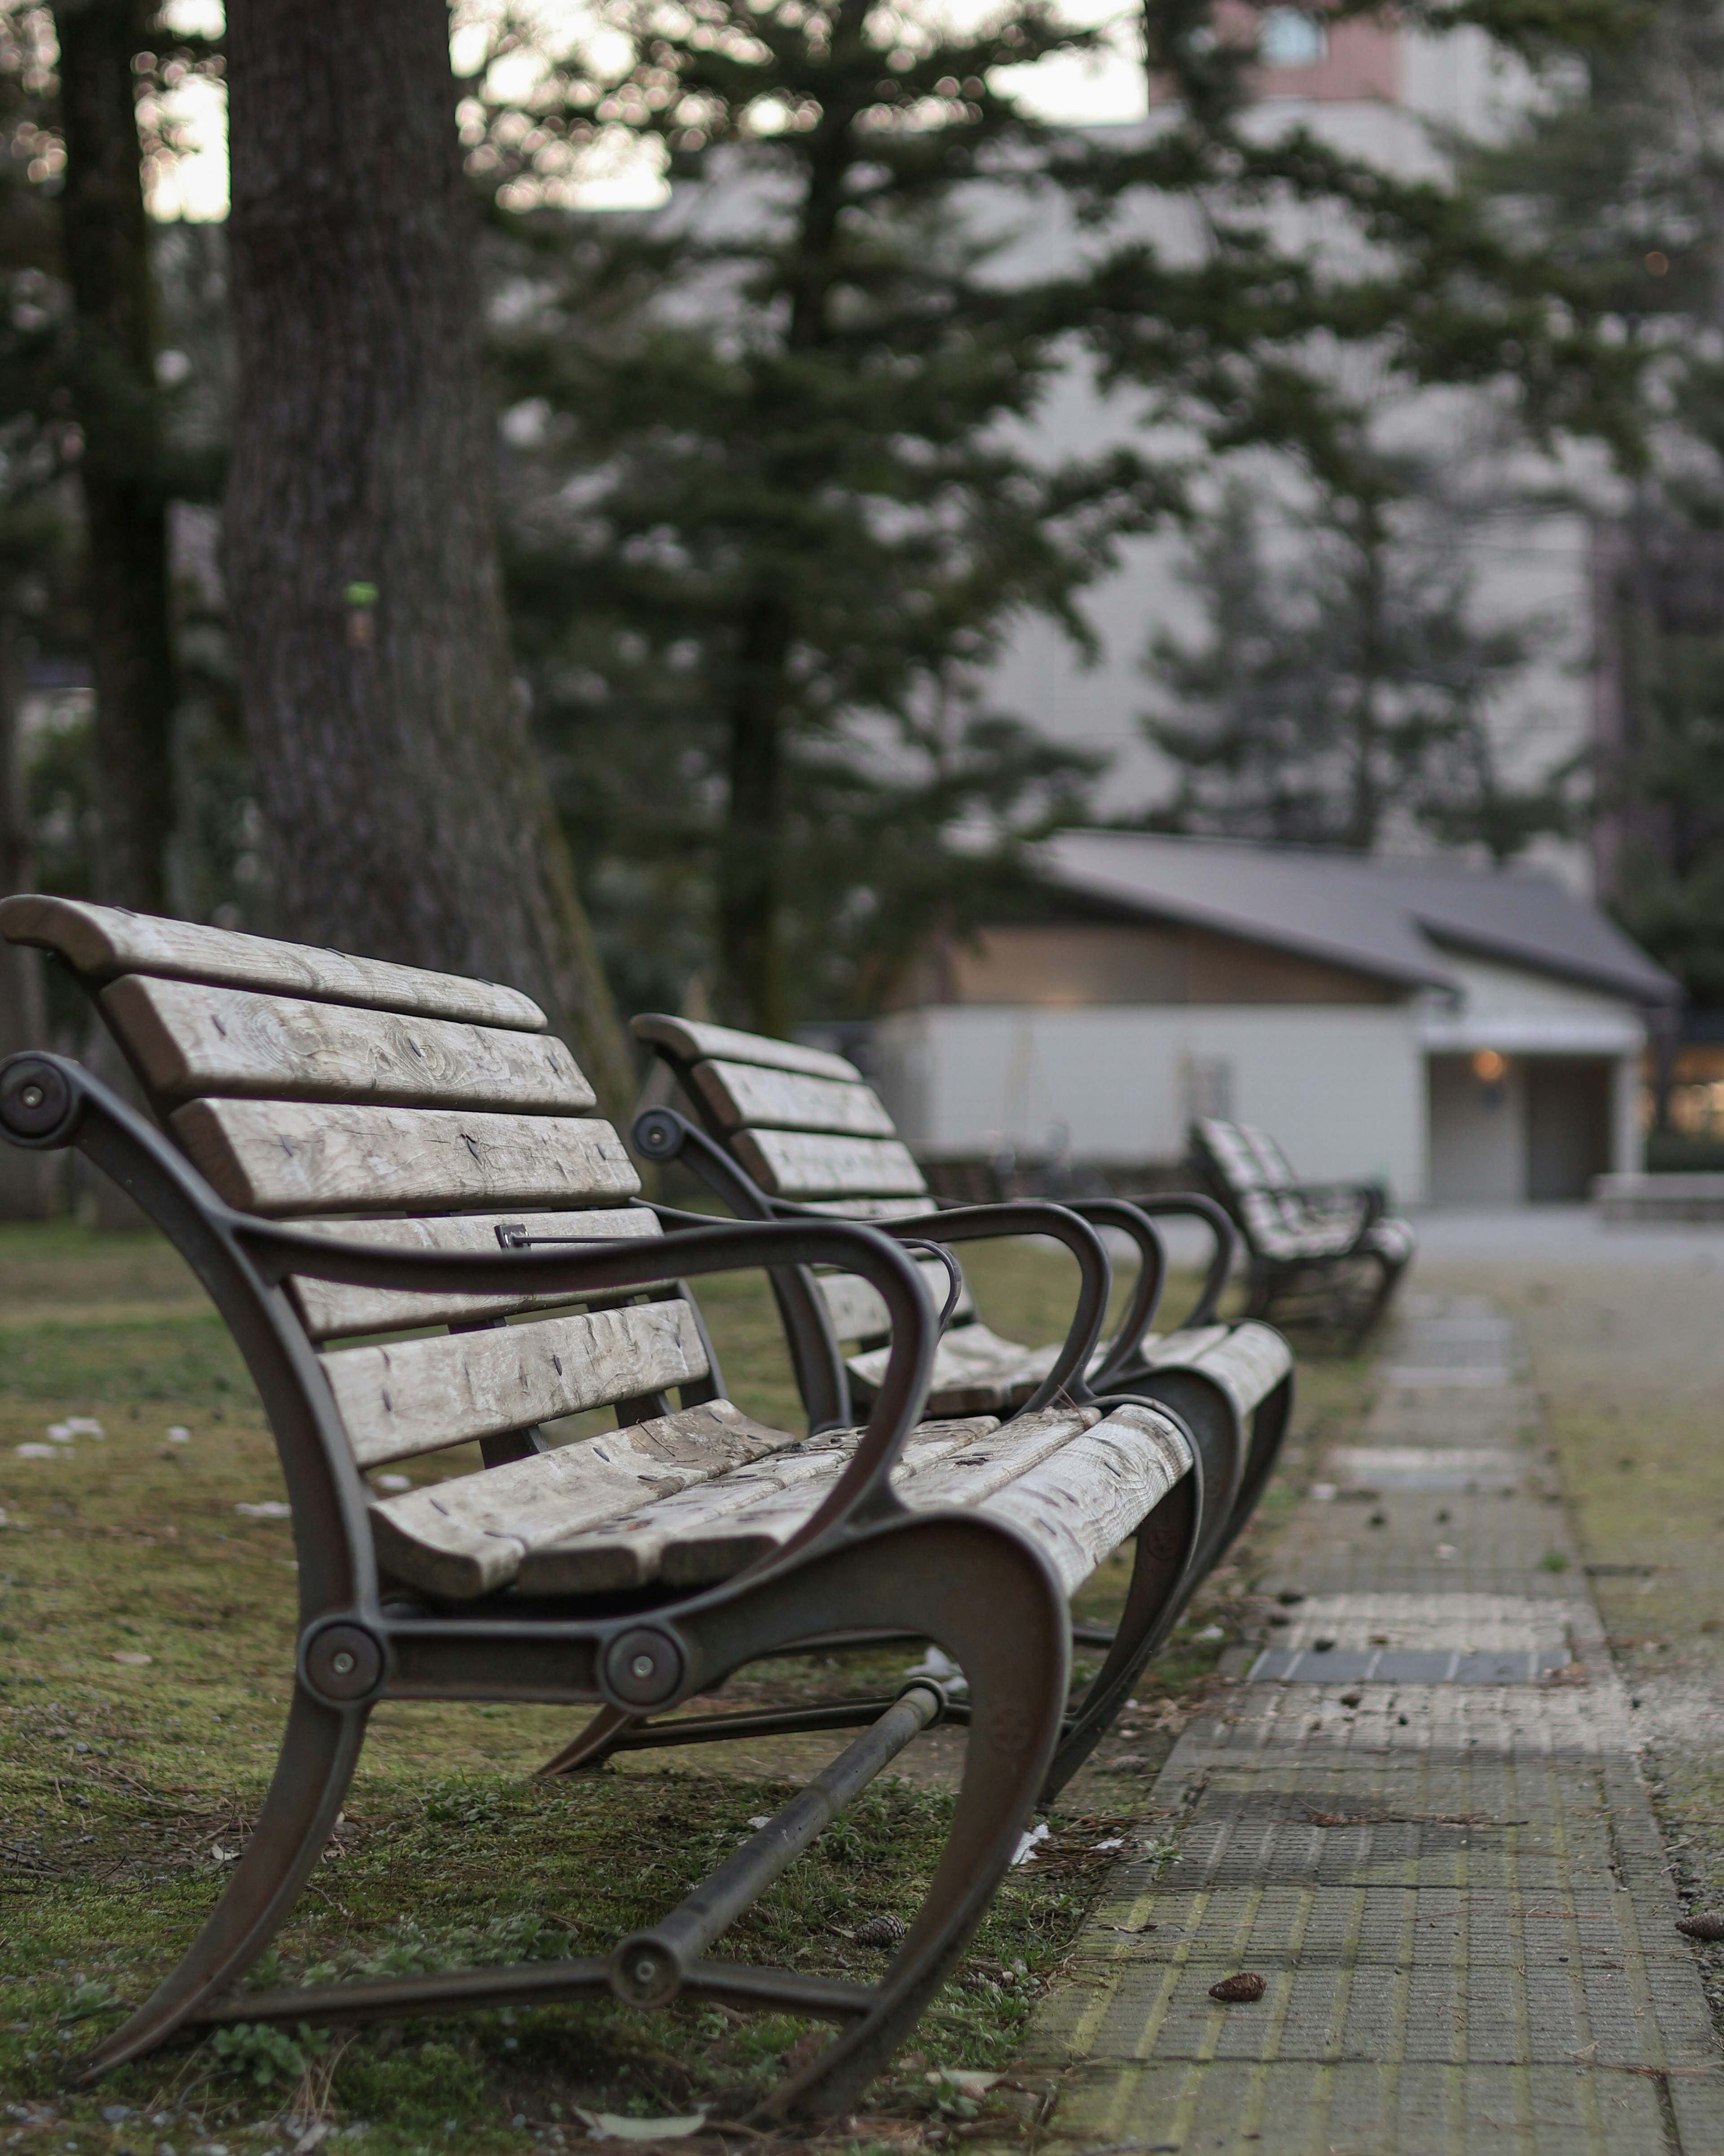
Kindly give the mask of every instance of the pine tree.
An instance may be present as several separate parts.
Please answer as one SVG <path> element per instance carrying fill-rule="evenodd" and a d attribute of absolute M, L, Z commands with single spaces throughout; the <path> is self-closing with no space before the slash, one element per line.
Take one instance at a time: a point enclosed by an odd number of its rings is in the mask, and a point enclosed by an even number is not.
<path fill-rule="evenodd" d="M 1531 659 L 1537 641 L 1532 625 L 1480 627 L 1465 542 L 1480 505 L 1444 500 L 1433 470 L 1403 457 L 1373 493 L 1320 497 L 1267 531 L 1260 490 L 1234 480 L 1198 530 L 1184 579 L 1202 603 L 1208 635 L 1195 646 L 1162 633 L 1153 644 L 1149 665 L 1174 712 L 1145 720 L 1146 735 L 1176 765 L 1177 792 L 1153 820 L 1161 828 L 1370 851 L 1386 840 L 1421 832 L 1449 845 L 1477 845 L 1501 862 L 1542 831 L 1565 829 L 1574 819 L 1566 770 L 1517 787 L 1505 778 L 1491 723 L 1493 704 Z"/>
<path fill-rule="evenodd" d="M 998 864 L 947 849 L 942 834 L 974 811 L 1027 829 L 1071 810 L 1085 766 L 987 706 L 980 683 L 1015 623 L 1040 611 L 1084 635 L 1075 596 L 1158 505 L 1158 487 L 1131 455 L 1041 465 L 1012 431 L 1031 419 L 1067 357 L 1059 339 L 1073 318 L 1063 287 L 1007 283 L 961 200 L 979 182 L 1026 198 L 1039 184 L 1054 137 L 989 83 L 995 69 L 1091 42 L 1039 3 L 1017 7 L 973 38 L 943 33 L 861 0 L 702 0 L 675 19 L 646 8 L 614 12 L 634 58 L 609 81 L 572 71 L 545 86 L 534 122 L 568 139 L 612 112 L 664 144 L 681 190 L 666 214 L 604 228 L 545 217 L 498 345 L 513 427 L 511 600 L 572 812 L 590 773 L 605 771 L 639 829 L 613 880 L 639 904 L 652 855 L 668 856 L 667 911 L 711 886 L 720 1002 L 727 1015 L 772 1032 L 876 983 L 918 906 L 956 904 Z M 493 172 L 506 179 L 521 134 L 491 115 Z"/>
<path fill-rule="evenodd" d="M 1608 43 L 1567 70 L 1511 140 L 1471 158 L 1466 176 L 1475 200 L 1562 268 L 1577 316 L 1610 325 L 1629 376 L 1621 485 L 1598 503 L 1598 659 L 1602 721 L 1595 772 L 1599 822 L 1594 848 L 1602 891 L 1631 933 L 1674 971 L 1702 1005 L 1724 1007 L 1724 882 L 1717 865 L 1724 828 L 1724 701 L 1716 685 L 1724 646 L 1724 371 L 1717 356 L 1724 327 L 1724 10 L 1713 0 L 1665 0 L 1637 17 L 1631 35 Z"/>

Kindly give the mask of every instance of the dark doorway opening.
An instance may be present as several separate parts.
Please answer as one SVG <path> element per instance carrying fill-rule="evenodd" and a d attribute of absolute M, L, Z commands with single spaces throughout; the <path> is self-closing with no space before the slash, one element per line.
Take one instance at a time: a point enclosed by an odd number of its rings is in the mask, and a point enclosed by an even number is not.
<path fill-rule="evenodd" d="M 1540 1057 L 1526 1059 L 1527 1198 L 1535 1202 L 1572 1201 L 1586 1198 L 1592 1178 L 1610 1168 L 1611 1063 L 1603 1057 Z"/>

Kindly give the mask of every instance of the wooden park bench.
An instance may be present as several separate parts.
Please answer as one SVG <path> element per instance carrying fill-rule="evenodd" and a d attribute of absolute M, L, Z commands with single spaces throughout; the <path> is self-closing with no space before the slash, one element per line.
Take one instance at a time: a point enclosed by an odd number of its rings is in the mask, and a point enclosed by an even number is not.
<path fill-rule="evenodd" d="M 506 988 L 49 897 L 0 903 L 0 935 L 49 950 L 86 988 L 144 1090 L 155 1123 L 68 1059 L 29 1052 L 0 1065 L 0 1132 L 34 1150 L 74 1147 L 126 1190 L 192 1265 L 228 1325 L 271 1423 L 292 1510 L 300 1604 L 292 1701 L 278 1763 L 255 1828 L 203 1928 L 161 1985 L 93 2053 L 91 2073 L 121 2064 L 189 2025 L 338 2022 L 609 1994 L 645 2010 L 685 1995 L 836 2023 L 834 2041 L 767 2100 L 765 2113 L 845 2110 L 915 2023 L 987 1910 L 1034 1804 L 1093 1744 L 1188 1589 L 1199 1526 L 1200 1472 L 1180 1417 L 1143 1404 L 922 1421 L 937 1323 L 915 1260 L 879 1229 L 829 1219 L 665 1229 L 572 1059 L 529 999 Z M 962 1670 L 967 1700 L 918 1677 L 894 1697 L 824 1715 L 864 1733 L 675 1907 L 601 1957 L 264 1990 L 239 1989 L 326 1848 L 377 1702 L 464 1699 L 594 1704 L 615 1722 L 671 1712 L 748 1663 L 823 1641 L 895 1636 L 934 1642 Z M 715 1958 L 713 1943 L 903 1746 L 944 1713 L 968 1722 L 964 1770 L 948 1838 L 921 1908 L 880 1981 L 865 1984 Z M 762 1426 L 729 1402 L 689 1281 L 754 1266 L 840 1271 L 877 1298 L 892 1336 L 865 1429 L 804 1435 Z M 1137 1555 L 1118 1637 L 1097 1678 L 1070 1703 L 1070 1595 L 1106 1555 L 1133 1537 Z M 1088 1312 L 1048 1373 L 1055 1394 L 1082 1371 L 1105 1308 L 1108 1262 L 1093 1229 L 1064 1216 L 1086 1267 Z M 375 1472 L 477 1444 L 451 1471 L 384 1496 Z M 546 1423 L 603 1408 L 615 1427 L 552 1443 Z"/>
<path fill-rule="evenodd" d="M 1414 1230 L 1406 1220 L 1387 1214 L 1383 1190 L 1373 1182 L 1301 1184 L 1272 1137 L 1259 1127 L 1204 1117 L 1191 1125 L 1189 1147 L 1200 1173 L 1242 1230 L 1249 1257 L 1249 1312 L 1258 1316 L 1299 1314 L 1338 1324 L 1359 1340 L 1383 1315 L 1416 1248 Z"/>
<path fill-rule="evenodd" d="M 646 1158 L 683 1161 L 741 1219 L 838 1217 L 889 1222 L 898 1235 L 938 1242 L 1036 1230 L 1033 1205 L 939 1208 L 884 1103 L 846 1059 L 798 1044 L 658 1014 L 637 1017 L 632 1028 L 670 1070 L 705 1129 L 670 1109 L 649 1110 L 635 1120 L 634 1145 Z M 1221 1208 L 1201 1194 L 1170 1194 L 1142 1199 L 1065 1201 L 1065 1209 L 1131 1239 L 1140 1259 L 1134 1292 L 1112 1340 L 1098 1344 L 1067 1398 L 1145 1399 L 1179 1413 L 1201 1452 L 1205 1502 L 1199 1564 L 1212 1566 L 1249 1515 L 1270 1471 L 1290 1412 L 1294 1368 L 1286 1342 L 1266 1325 L 1218 1323 L 1213 1316 L 1235 1255 L 1234 1231 Z M 853 1405 L 871 1400 L 887 1367 L 891 1331 L 882 1304 L 861 1282 L 839 1273 L 791 1281 L 774 1275 L 804 1400 L 813 1418 L 848 1421 Z M 941 1415 L 1011 1411 L 1043 1394 L 1058 1348 L 1028 1348 L 996 1335 L 981 1319 L 962 1278 L 936 1353 L 927 1412 Z M 1196 1215 L 1214 1236 L 1214 1254 L 1194 1309 L 1170 1332 L 1151 1332 L 1167 1269 L 1154 1217 Z M 927 1268 L 931 1293 L 947 1291 L 944 1268 Z"/>

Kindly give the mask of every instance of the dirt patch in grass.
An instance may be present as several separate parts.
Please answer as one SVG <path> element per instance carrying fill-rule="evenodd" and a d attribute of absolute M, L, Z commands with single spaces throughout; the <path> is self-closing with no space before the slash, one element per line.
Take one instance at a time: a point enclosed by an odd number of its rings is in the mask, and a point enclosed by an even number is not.
<path fill-rule="evenodd" d="M 258 1813 L 285 1715 L 295 1623 L 293 1549 L 272 1443 L 227 1333 L 160 1242 L 64 1228 L 0 1230 L 0 2091 L 17 2146 L 167 2152 L 310 2149 L 326 2128 L 378 2152 L 556 2147 L 583 2138 L 582 2110 L 639 2118 L 702 2112 L 736 2118 L 819 2036 L 793 2017 L 685 2005 L 649 2018 L 603 2002 L 305 2032 L 254 2027 L 173 2044 L 85 2092 L 67 2086 L 72 2065 L 168 1967 L 209 1909 Z M 557 1707 L 387 1706 L 377 1712 L 343 1820 L 273 1953 L 247 1984 L 605 1953 L 618 1934 L 659 1916 L 838 1748 L 827 1738 L 627 1755 L 600 1774 L 546 1784 L 530 1777 L 585 1717 Z M 1278 1488 L 1106 1745 L 1068 1792 L 1034 1861 L 1013 1873 L 967 1958 L 857 2122 L 826 2140 L 901 2147 L 976 2127 L 1014 2131 L 1036 2099 L 1010 2085 L 1009 2063 L 1034 1999 L 1060 1964 L 1103 1875 L 1143 1838 L 1147 1784 L 1252 1614 L 1249 1586 L 1288 1496 Z M 945 1728 L 919 1742 L 725 1938 L 726 1955 L 866 1980 L 888 1958 L 854 1937 L 871 1917 L 911 1917 L 938 1856 L 962 1758 L 963 1732 Z M 732 1390 L 754 1414 L 797 1423 L 788 1364 L 763 1285 L 738 1278 L 702 1296 Z M 1070 1262 L 1013 1245 L 978 1253 L 971 1270 L 991 1323 L 1027 1341 L 1053 1337 L 1070 1306 Z M 913 1651 L 766 1664 L 737 1676 L 717 1706 L 892 1690 Z M 1080 1614 L 1106 1620 L 1118 1608 L 1127 1568 L 1116 1558 L 1085 1589 Z M 1357 1382 L 1340 1368 L 1312 1381 L 1319 1419 Z M 459 1453 L 408 1466 L 418 1481 L 475 1464 Z M 986 2093 L 962 2076 L 1003 2075 Z"/>

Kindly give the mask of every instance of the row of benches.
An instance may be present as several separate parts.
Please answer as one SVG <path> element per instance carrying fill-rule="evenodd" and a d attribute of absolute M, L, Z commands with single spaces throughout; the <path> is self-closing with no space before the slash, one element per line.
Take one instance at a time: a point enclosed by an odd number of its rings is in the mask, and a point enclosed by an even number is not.
<path fill-rule="evenodd" d="M 146 1094 L 153 1122 L 65 1059 L 28 1054 L 0 1066 L 0 1132 L 17 1145 L 76 1147 L 130 1193 L 198 1272 L 246 1359 L 274 1430 L 294 1515 L 300 1607 L 294 1696 L 279 1763 L 256 1829 L 204 1927 L 173 1971 L 93 2056 L 93 2071 L 134 2056 L 188 2023 L 341 2020 L 606 1992 L 644 2006 L 685 1994 L 829 2019 L 839 2033 L 767 2107 L 829 2112 L 849 2106 L 917 2018 L 981 1920 L 1030 1810 L 1075 1771 L 1256 1498 L 1287 1421 L 1292 1360 L 1277 1332 L 1214 1319 L 1232 1230 L 1207 1199 L 937 1209 L 876 1098 L 848 1064 L 789 1044 L 661 1019 L 639 1022 L 700 1119 L 656 1110 L 636 1124 L 640 1152 L 693 1165 L 736 1216 L 726 1224 L 645 1204 L 629 1155 L 535 1004 L 507 988 L 54 898 L 0 903 L 0 934 L 49 950 L 88 991 Z M 569 1771 L 623 1747 L 815 1726 L 864 1732 L 813 1785 L 657 1924 L 601 1958 L 264 1993 L 235 1989 L 285 1918 L 334 1825 L 374 1705 L 384 1698 L 567 1701 L 597 1711 L 546 1771 Z M 941 1716 L 969 1723 L 965 1768 L 948 1840 L 922 1907 L 880 1982 L 865 1986 L 713 1958 L 711 1946 L 870 1778 Z M 678 1712 L 750 1661 L 897 1638 L 934 1642 L 963 1670 L 964 1698 L 919 1677 L 896 1697 L 744 1716 Z M 705 1277 L 747 1266 L 768 1269 L 808 1412 L 805 1431 L 767 1428 L 730 1401 L 695 1291 Z M 1027 1232 L 1055 1236 L 1076 1259 L 1082 1286 L 1067 1337 L 1035 1350 L 999 1339 L 977 1317 L 953 1246 Z M 1151 1331 L 1163 1271 L 1151 1210 L 1197 1212 L 1214 1230 L 1217 1253 L 1199 1305 L 1170 1332 Z M 1137 1550 L 1123 1615 L 1091 1682 L 1070 1697 L 1072 1593 L 1126 1541 Z M 1102 1339 L 1111 1278 L 1101 1228 L 1127 1235 L 1142 1261 L 1124 1322 Z M 479 1465 L 385 1496 L 377 1471 L 476 1442 Z M 603 1407 L 616 1427 L 556 1444 L 545 1425 Z"/>

